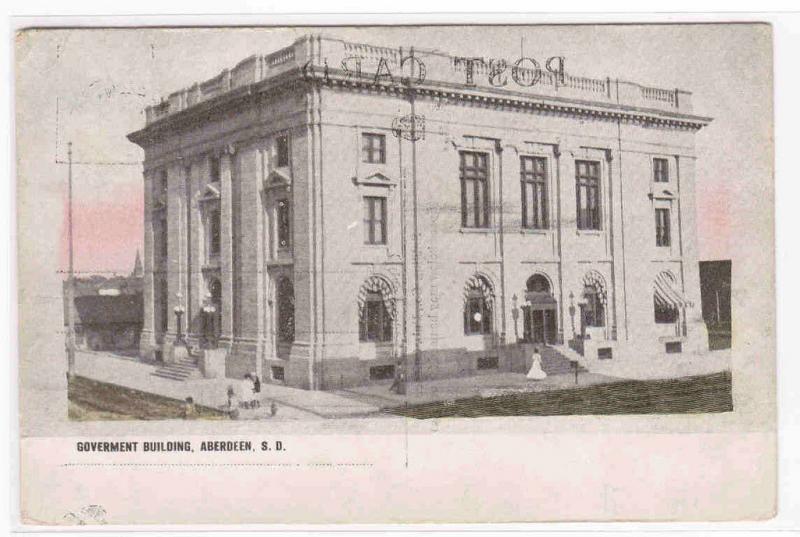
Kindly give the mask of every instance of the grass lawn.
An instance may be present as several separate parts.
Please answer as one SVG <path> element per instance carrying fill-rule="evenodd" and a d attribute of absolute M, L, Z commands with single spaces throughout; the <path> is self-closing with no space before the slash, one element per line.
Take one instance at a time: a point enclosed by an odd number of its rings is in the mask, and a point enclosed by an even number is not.
<path fill-rule="evenodd" d="M 661 414 L 727 412 L 733 410 L 731 391 L 731 376 L 729 371 L 708 375 L 665 380 L 629 381 L 561 390 L 507 395 L 485 398 L 475 397 L 447 402 L 429 403 L 387 410 L 391 413 L 421 419 L 446 417 L 519 416 L 641 414 Z"/>
<path fill-rule="evenodd" d="M 80 377 L 74 377 L 68 384 L 68 396 L 69 402 L 68 415 L 71 420 L 82 421 L 111 420 L 146 420 L 179 419 L 183 418 L 184 403 L 181 401 Z M 227 419 L 227 414 L 211 408 L 196 406 L 196 418 L 201 419 Z"/>

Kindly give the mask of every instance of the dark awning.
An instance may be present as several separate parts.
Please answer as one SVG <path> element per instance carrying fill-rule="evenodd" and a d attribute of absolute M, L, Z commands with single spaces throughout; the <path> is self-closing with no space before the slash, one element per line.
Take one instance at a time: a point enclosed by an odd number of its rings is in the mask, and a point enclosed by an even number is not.
<path fill-rule="evenodd" d="M 656 304 L 661 308 L 668 309 L 675 308 L 692 307 L 692 303 L 683 295 L 683 293 L 675 288 L 674 283 L 668 275 L 662 273 L 654 280 L 654 299 Z"/>

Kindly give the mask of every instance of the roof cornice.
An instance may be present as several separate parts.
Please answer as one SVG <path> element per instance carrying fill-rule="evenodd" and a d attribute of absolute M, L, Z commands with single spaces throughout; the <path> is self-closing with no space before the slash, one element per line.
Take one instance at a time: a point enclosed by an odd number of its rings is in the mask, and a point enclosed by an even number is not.
<path fill-rule="evenodd" d="M 368 78 L 356 78 L 342 70 L 330 69 L 326 71 L 295 68 L 269 79 L 243 86 L 155 121 L 144 128 L 127 135 L 129 140 L 141 146 L 156 137 L 171 130 L 199 123 L 201 116 L 237 105 L 260 94 L 285 90 L 291 87 L 315 85 L 347 91 L 368 92 L 406 98 L 425 98 L 440 99 L 482 107 L 533 112 L 551 115 L 629 122 L 652 127 L 698 130 L 711 122 L 712 118 L 695 115 L 627 105 L 533 94 L 499 88 L 472 87 L 433 80 L 411 85 Z"/>

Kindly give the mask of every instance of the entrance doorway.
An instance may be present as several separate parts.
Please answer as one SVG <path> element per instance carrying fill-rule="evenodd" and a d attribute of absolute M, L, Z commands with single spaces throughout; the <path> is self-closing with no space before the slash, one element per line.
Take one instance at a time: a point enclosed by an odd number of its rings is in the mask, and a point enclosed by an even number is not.
<path fill-rule="evenodd" d="M 554 309 L 534 309 L 530 306 L 525 306 L 524 331 L 524 335 L 525 341 L 533 343 L 551 344 L 556 342 L 556 318 Z"/>
<path fill-rule="evenodd" d="M 526 284 L 526 295 L 527 304 L 523 306 L 524 316 L 524 340 L 528 342 L 546 344 L 552 344 L 557 342 L 556 302 L 552 294 L 550 284 L 546 277 L 540 274 L 535 274 L 529 278 Z"/>

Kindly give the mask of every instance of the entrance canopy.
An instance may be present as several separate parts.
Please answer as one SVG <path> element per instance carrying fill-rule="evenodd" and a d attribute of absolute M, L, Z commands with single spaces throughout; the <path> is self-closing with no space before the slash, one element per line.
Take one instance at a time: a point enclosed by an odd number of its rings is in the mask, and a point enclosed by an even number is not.
<path fill-rule="evenodd" d="M 666 309 L 692 307 L 693 303 L 685 297 L 682 292 L 676 289 L 675 278 L 670 272 L 661 272 L 656 278 L 654 282 L 654 296 L 655 302 L 658 307 Z"/>

